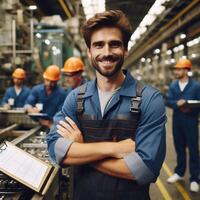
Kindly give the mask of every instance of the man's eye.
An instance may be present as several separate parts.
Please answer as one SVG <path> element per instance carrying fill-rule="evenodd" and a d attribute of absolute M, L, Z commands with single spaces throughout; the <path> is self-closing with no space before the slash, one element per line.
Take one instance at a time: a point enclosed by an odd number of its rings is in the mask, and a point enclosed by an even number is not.
<path fill-rule="evenodd" d="M 119 42 L 114 42 L 111 44 L 112 48 L 116 48 L 121 47 L 121 43 Z"/>
<path fill-rule="evenodd" d="M 93 45 L 95 46 L 93 47 L 98 48 L 102 48 L 103 45 L 99 43 Z"/>

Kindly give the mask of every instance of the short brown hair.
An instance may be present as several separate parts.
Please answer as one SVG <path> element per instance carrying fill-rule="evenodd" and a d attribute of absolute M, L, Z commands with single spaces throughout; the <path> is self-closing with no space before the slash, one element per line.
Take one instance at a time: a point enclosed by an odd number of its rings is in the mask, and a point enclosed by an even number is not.
<path fill-rule="evenodd" d="M 92 18 L 88 19 L 84 24 L 82 28 L 82 31 L 84 39 L 88 48 L 90 48 L 91 42 L 91 36 L 93 33 L 95 31 L 103 27 L 115 27 L 119 28 L 121 32 L 122 32 L 124 45 L 127 50 L 128 45 L 132 32 L 132 30 L 129 22 L 127 18 L 123 12 L 119 10 L 110 10 L 108 11 L 103 11 L 105 12 L 95 14 Z"/>

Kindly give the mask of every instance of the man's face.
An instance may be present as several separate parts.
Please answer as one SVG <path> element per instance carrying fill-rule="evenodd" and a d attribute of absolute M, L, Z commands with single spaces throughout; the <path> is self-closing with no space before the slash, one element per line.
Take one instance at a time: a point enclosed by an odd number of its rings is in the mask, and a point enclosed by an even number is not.
<path fill-rule="evenodd" d="M 88 53 L 89 58 L 90 58 L 94 68 L 98 71 L 97 72 L 106 77 L 111 77 L 118 73 L 120 70 L 122 66 L 124 61 L 124 57 L 127 51 L 125 49 L 123 42 L 122 35 L 121 31 L 117 28 L 111 27 L 106 27 L 95 31 L 92 35 L 91 38 L 91 45 L 89 50 Z"/>
<path fill-rule="evenodd" d="M 44 85 L 47 91 L 48 90 L 53 90 L 53 89 L 57 83 L 57 81 L 53 81 L 46 79 L 44 79 Z"/>
<path fill-rule="evenodd" d="M 187 74 L 188 70 L 186 69 L 181 69 L 175 68 L 174 70 L 175 78 L 177 79 L 181 79 L 185 77 L 186 75 L 187 77 Z"/>
<path fill-rule="evenodd" d="M 64 79 L 65 79 L 66 86 L 70 87 L 75 88 L 79 82 L 81 78 L 80 79 L 80 74 L 77 74 L 73 75 L 69 75 L 71 76 L 67 75 L 64 75 Z"/>
<path fill-rule="evenodd" d="M 13 81 L 14 85 L 18 86 L 22 86 L 23 84 L 24 79 L 13 78 Z"/>

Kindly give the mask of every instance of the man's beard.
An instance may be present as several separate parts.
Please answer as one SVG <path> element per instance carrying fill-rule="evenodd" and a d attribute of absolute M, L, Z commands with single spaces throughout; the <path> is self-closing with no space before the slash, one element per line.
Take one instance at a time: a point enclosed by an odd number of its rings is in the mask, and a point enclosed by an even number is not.
<path fill-rule="evenodd" d="M 117 55 L 110 55 L 108 56 L 96 57 L 96 61 L 93 57 L 91 60 L 93 67 L 102 75 L 106 77 L 111 77 L 118 73 L 121 69 L 124 62 L 124 57 L 120 55 L 121 56 Z M 104 60 L 110 61 L 108 60 L 114 61 L 118 60 L 118 61 L 115 67 L 112 71 L 105 71 L 101 70 L 101 67 L 99 67 L 98 62 L 98 61 L 102 60 L 100 61 Z"/>

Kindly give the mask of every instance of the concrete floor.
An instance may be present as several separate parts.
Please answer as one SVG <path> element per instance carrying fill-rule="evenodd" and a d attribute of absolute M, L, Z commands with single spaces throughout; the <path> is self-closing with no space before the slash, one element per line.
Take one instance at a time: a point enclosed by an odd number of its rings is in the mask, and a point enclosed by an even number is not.
<path fill-rule="evenodd" d="M 196 193 L 193 193 L 189 191 L 189 180 L 188 165 L 187 167 L 187 171 L 185 175 L 184 180 L 176 183 L 174 184 L 167 184 L 166 180 L 173 172 L 174 168 L 176 164 L 176 155 L 173 143 L 172 132 L 172 121 L 171 123 L 172 117 L 172 113 L 171 109 L 167 109 L 167 111 L 168 121 L 166 126 L 167 144 L 167 153 L 166 158 L 161 171 L 159 178 L 158 178 L 156 183 L 151 185 L 150 193 L 151 197 L 151 200 L 199 200 L 200 198 L 200 192 Z"/>

